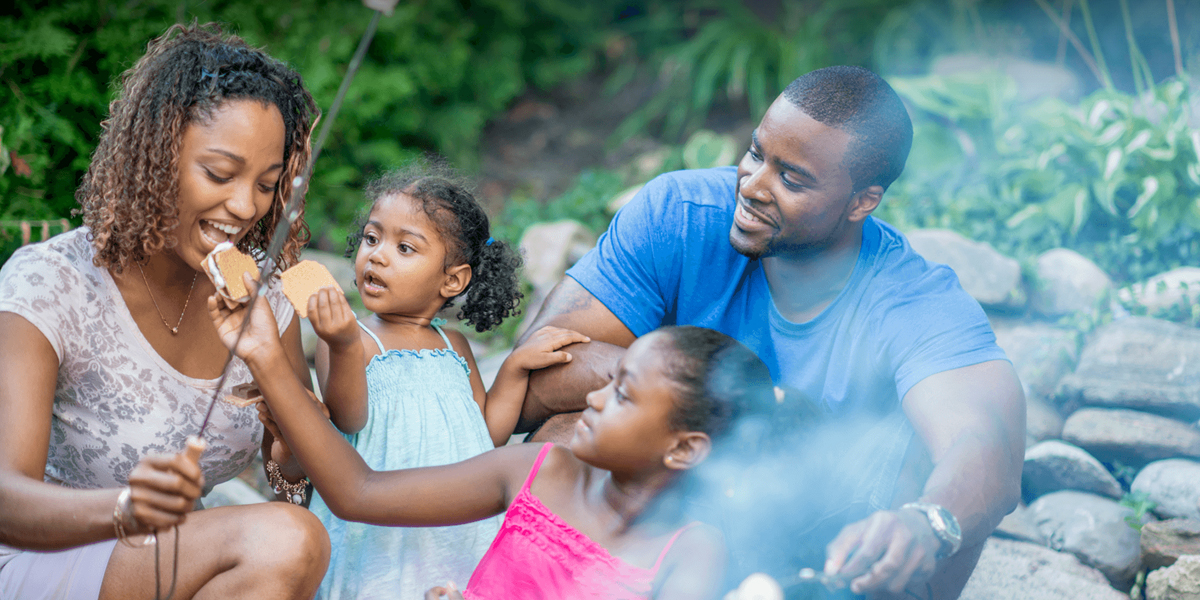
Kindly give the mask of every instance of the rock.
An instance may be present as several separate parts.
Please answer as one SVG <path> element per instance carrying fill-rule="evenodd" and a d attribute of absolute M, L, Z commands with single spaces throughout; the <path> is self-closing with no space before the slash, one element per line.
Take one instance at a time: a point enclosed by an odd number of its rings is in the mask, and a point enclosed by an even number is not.
<path fill-rule="evenodd" d="M 524 269 L 526 278 L 533 286 L 536 291 L 547 292 L 560 281 L 566 270 L 596 244 L 596 237 L 581 223 L 571 220 L 563 220 L 558 222 L 538 223 L 530 226 L 521 238 L 519 246 L 525 260 Z"/>
<path fill-rule="evenodd" d="M 960 600 L 1128 600 L 1128 596 L 1111 588 L 1099 571 L 1081 564 L 1074 556 L 1029 543 L 993 538 L 989 538 L 977 565 L 960 596 Z"/>
<path fill-rule="evenodd" d="M 1079 491 L 1065 490 L 1044 495 L 1028 507 L 1036 526 L 1048 538 L 1051 548 L 1072 553 L 1085 563 L 1098 569 L 1116 586 L 1126 590 L 1140 565 L 1139 533 L 1125 519 L 1133 514 L 1132 510 L 1111 499 Z"/>
<path fill-rule="evenodd" d="M 1064 420 L 1055 408 L 1034 395 L 1026 395 L 1026 433 L 1027 447 L 1046 440 L 1055 439 L 1061 436 Z"/>
<path fill-rule="evenodd" d="M 1200 555 L 1200 520 L 1186 519 L 1171 519 L 1162 521 L 1148 523 L 1143 526 L 1141 533 L 1142 565 L 1145 570 L 1153 570 L 1172 565 L 1183 555 Z"/>
<path fill-rule="evenodd" d="M 268 501 L 264 496 L 241 479 L 237 477 L 216 485 L 203 499 L 202 503 L 206 509 L 219 507 L 243 505 L 264 502 Z"/>
<path fill-rule="evenodd" d="M 1082 448 L 1103 462 L 1119 462 L 1127 466 L 1140 467 L 1157 460 L 1181 457 L 1200 457 L 1200 430 L 1188 424 L 1157 415 L 1124 409 L 1083 408 L 1077 411 L 1065 420 L 1062 439 Z"/>
<path fill-rule="evenodd" d="M 1038 257 L 1036 266 L 1037 284 L 1031 298 L 1031 308 L 1039 314 L 1050 317 L 1067 315 L 1077 311 L 1090 312 L 1094 310 L 1096 302 L 1111 289 L 1111 280 L 1096 264 L 1074 251 L 1062 247 L 1047 251 Z"/>
<path fill-rule="evenodd" d="M 997 343 L 1004 351 L 1015 367 L 1027 397 L 1047 398 L 1054 394 L 1060 380 L 1074 369 L 1079 356 L 1078 345 L 1078 332 L 1074 330 L 1040 323 L 993 318 L 992 323 Z"/>
<path fill-rule="evenodd" d="M 1131 491 L 1145 493 L 1149 500 L 1156 503 L 1154 513 L 1166 518 L 1180 518 L 1200 520 L 1200 462 L 1180 459 L 1157 461 L 1148 465 L 1137 474 L 1131 486 Z"/>
<path fill-rule="evenodd" d="M 955 232 L 941 229 L 926 229 L 909 232 L 907 237 L 912 247 L 929 261 L 945 264 L 955 271 L 964 290 L 982 304 L 998 306 L 1019 307 L 1024 305 L 1026 298 L 1021 282 L 1021 270 L 1018 262 L 997 252 L 991 245 L 970 240 Z"/>
<path fill-rule="evenodd" d="M 994 536 L 1009 539 L 1034 543 L 1043 546 L 1047 546 L 1047 540 L 1040 530 L 1035 526 L 1029 513 L 1028 508 L 1019 504 L 1015 510 L 1004 517 L 992 534 Z"/>
<path fill-rule="evenodd" d="M 1026 501 L 1030 502 L 1045 494 L 1061 490 L 1074 490 L 1092 493 L 1119 500 L 1124 492 L 1113 475 L 1096 459 L 1080 448 L 1064 442 L 1052 440 L 1043 442 L 1026 451 L 1022 477 L 1022 490 Z"/>
<path fill-rule="evenodd" d="M 1181 267 L 1155 276 L 1144 282 L 1138 283 L 1118 291 L 1118 299 L 1145 307 L 1151 316 L 1169 310 L 1182 303 L 1200 303 L 1200 267 Z"/>
<path fill-rule="evenodd" d="M 524 276 L 533 286 L 533 291 L 524 309 L 524 319 L 518 328 L 517 336 L 524 332 L 537 314 L 543 302 L 552 288 L 562 279 L 566 271 L 597 243 L 595 235 L 578 221 L 563 220 L 558 222 L 538 223 L 527 228 L 520 241 L 520 248 L 524 258 Z"/>
<path fill-rule="evenodd" d="M 610 214 L 614 214 L 631 201 L 644 186 L 644 184 L 639 184 L 625 189 L 620 192 L 611 199 L 609 201 L 606 206 L 606 211 Z"/>
<path fill-rule="evenodd" d="M 1146 583 L 1146 600 L 1200 600 L 1200 556 L 1182 556 L 1172 567 L 1155 570 L 1148 575 Z"/>
<path fill-rule="evenodd" d="M 1063 378 L 1058 391 L 1064 398 L 1082 405 L 1129 408 L 1191 421 L 1200 419 L 1200 330 L 1175 323 L 1146 317 L 1130 317 L 1109 324 L 1096 331 L 1083 349 L 1075 372 Z"/>

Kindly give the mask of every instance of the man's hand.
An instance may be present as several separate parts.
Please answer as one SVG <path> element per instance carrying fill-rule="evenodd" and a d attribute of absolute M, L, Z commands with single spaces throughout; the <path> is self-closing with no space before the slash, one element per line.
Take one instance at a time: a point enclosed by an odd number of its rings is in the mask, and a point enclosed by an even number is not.
<path fill-rule="evenodd" d="M 846 526 L 827 547 L 825 574 L 849 582 L 852 592 L 860 594 L 884 590 L 901 594 L 910 584 L 926 582 L 933 575 L 941 545 L 926 517 L 918 511 L 909 508 L 891 511 L 880 511 L 863 520 Z"/>
<path fill-rule="evenodd" d="M 329 286 L 320 289 L 309 298 L 307 310 L 309 320 L 315 332 L 330 348 L 332 352 L 340 351 L 353 344 L 360 343 L 360 335 L 355 315 L 343 293 L 335 287 Z"/>
<path fill-rule="evenodd" d="M 512 367 L 526 372 L 545 368 L 554 365 L 570 362 L 573 358 L 571 354 L 560 349 L 568 345 L 578 343 L 587 343 L 591 341 L 589 337 L 581 333 L 568 329 L 551 326 L 544 326 L 538 330 L 515 349 L 505 361 Z"/>

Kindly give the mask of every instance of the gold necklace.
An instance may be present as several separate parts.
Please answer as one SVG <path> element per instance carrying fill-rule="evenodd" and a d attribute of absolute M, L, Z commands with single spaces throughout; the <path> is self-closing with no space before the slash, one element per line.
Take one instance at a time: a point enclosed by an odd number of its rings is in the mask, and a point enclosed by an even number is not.
<path fill-rule="evenodd" d="M 171 327 L 167 320 L 163 316 L 161 310 L 157 304 L 141 264 L 137 263 L 151 300 L 158 314 L 164 325 L 173 335 L 177 334 L 187 309 L 198 276 L 198 272 L 194 273 L 193 281 L 190 288 L 178 321 L 174 327 Z"/>

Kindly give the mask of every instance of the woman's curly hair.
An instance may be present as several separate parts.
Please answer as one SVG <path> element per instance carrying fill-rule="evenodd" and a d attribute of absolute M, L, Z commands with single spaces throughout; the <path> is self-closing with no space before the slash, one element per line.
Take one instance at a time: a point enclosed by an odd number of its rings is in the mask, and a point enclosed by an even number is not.
<path fill-rule="evenodd" d="M 523 295 L 519 289 L 518 271 L 522 264 L 521 256 L 507 243 L 491 238 L 488 216 L 473 195 L 468 184 L 450 167 L 443 162 L 434 160 L 414 160 L 401 169 L 388 172 L 367 184 L 365 193 L 371 209 L 359 219 L 348 239 L 347 257 L 352 257 L 360 246 L 367 217 L 381 198 L 403 194 L 420 201 L 425 212 L 436 227 L 447 249 L 445 268 L 466 263 L 472 268 L 472 280 L 460 295 L 466 298 L 457 316 L 481 333 L 499 325 L 505 318 L 519 314 L 519 305 Z M 448 299 L 443 308 L 451 306 L 458 297 Z"/>
<path fill-rule="evenodd" d="M 251 99 L 275 105 L 285 124 L 284 165 L 271 210 L 241 240 L 238 248 L 257 255 L 264 252 L 292 191 L 292 179 L 301 174 L 310 156 L 309 134 L 320 112 L 297 72 L 236 36 L 224 34 L 216 24 L 174 25 L 148 45 L 147 53 L 122 75 L 120 92 L 110 105 L 97 148 L 76 197 L 96 251 L 94 263 L 119 273 L 132 262 L 140 262 L 175 243 L 170 233 L 178 224 L 179 158 L 181 139 L 188 126 L 207 119 L 228 100 Z M 283 269 L 297 261 L 300 251 L 310 236 L 302 217 L 293 224 L 279 261 Z"/>

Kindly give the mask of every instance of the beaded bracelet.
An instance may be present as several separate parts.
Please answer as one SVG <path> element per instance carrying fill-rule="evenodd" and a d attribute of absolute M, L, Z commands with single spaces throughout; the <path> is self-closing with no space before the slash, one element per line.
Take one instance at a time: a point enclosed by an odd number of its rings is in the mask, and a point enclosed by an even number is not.
<path fill-rule="evenodd" d="M 269 483 L 276 494 L 285 494 L 286 499 L 291 503 L 297 505 L 302 505 L 306 498 L 307 486 L 309 482 L 306 477 L 295 483 L 289 482 L 284 478 L 276 461 L 269 459 L 266 463 L 266 469 Z"/>

